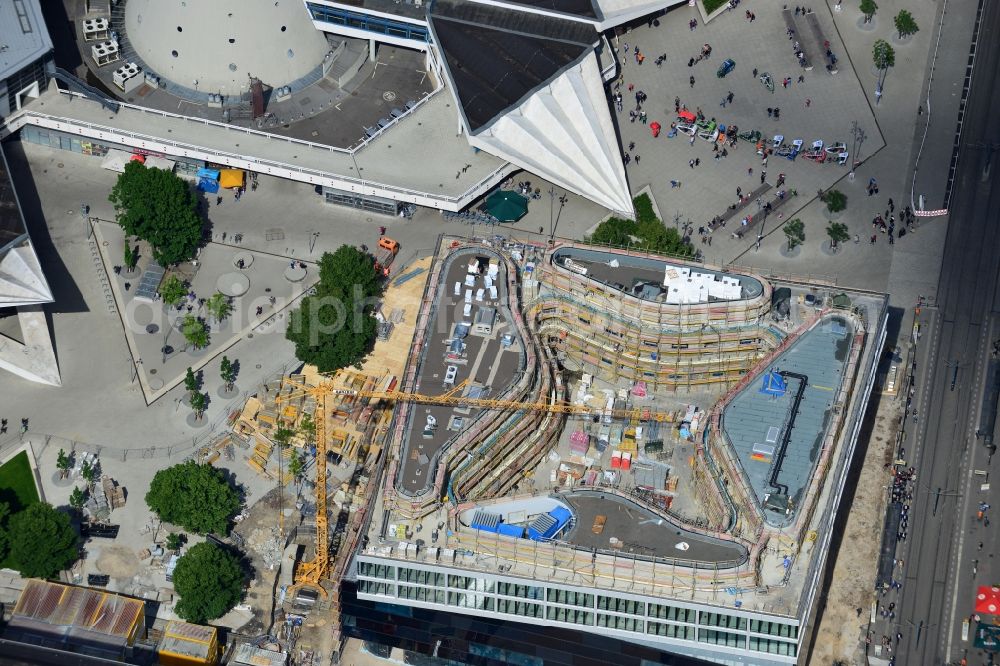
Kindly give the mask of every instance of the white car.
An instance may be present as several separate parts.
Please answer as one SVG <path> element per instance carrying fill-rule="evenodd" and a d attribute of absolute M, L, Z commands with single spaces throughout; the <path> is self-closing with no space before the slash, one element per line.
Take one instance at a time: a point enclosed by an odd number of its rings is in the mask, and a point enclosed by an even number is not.
<path fill-rule="evenodd" d="M 698 133 L 699 138 L 703 139 L 710 142 L 716 142 L 718 138 L 720 133 L 718 129 L 715 129 L 710 132 L 706 130 Z"/>
<path fill-rule="evenodd" d="M 696 125 L 685 123 L 677 123 L 675 128 L 678 132 L 691 136 L 695 135 L 698 129 Z"/>

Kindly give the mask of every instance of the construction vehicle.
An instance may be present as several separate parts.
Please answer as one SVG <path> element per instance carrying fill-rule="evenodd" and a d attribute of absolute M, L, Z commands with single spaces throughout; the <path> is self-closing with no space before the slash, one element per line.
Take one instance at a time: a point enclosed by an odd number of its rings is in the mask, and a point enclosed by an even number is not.
<path fill-rule="evenodd" d="M 400 247 L 398 242 L 388 237 L 383 236 L 379 239 L 375 255 L 375 263 L 374 265 L 376 272 L 385 277 L 388 277 L 390 273 L 390 267 L 395 258 L 398 253 Z"/>

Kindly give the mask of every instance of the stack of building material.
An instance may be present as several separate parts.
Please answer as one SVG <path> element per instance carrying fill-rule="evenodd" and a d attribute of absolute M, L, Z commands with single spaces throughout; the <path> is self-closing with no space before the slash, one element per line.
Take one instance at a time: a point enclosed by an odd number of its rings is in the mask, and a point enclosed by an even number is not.
<path fill-rule="evenodd" d="M 573 432 L 570 438 L 570 450 L 574 453 L 582 455 L 587 454 L 590 444 L 590 437 L 582 430 Z"/>

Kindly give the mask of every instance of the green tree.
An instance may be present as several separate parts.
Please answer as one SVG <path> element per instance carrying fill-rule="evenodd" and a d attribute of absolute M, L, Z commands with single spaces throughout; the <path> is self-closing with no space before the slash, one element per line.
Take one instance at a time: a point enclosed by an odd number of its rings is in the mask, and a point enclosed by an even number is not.
<path fill-rule="evenodd" d="M 189 314 L 184 317 L 181 324 L 181 332 L 188 344 L 197 349 L 207 347 L 210 341 L 210 336 L 208 327 L 202 319 Z"/>
<path fill-rule="evenodd" d="M 351 246 L 343 245 L 333 254 L 325 253 L 320 261 L 320 278 L 315 295 L 305 297 L 298 308 L 291 313 L 285 337 L 295 344 L 297 358 L 318 367 L 321 372 L 330 372 L 358 363 L 371 349 L 375 339 L 377 323 L 373 315 L 377 297 L 381 292 L 381 286 L 372 265 L 370 256 Z"/>
<path fill-rule="evenodd" d="M 874 0 L 861 0 L 860 5 L 860 9 L 865 18 L 865 22 L 870 22 L 875 14 L 878 7 Z"/>
<path fill-rule="evenodd" d="M 312 414 L 304 413 L 299 424 L 299 431 L 303 436 L 308 444 L 312 444 L 316 431 L 316 426 Z"/>
<path fill-rule="evenodd" d="M 159 293 L 164 302 L 171 306 L 175 306 L 179 304 L 188 293 L 188 288 L 186 284 L 175 275 L 171 275 L 159 286 Z"/>
<path fill-rule="evenodd" d="M 831 249 L 837 249 L 840 243 L 847 241 L 850 237 L 847 225 L 843 223 L 835 222 L 830 221 L 826 230 L 826 231 L 831 241 Z"/>
<path fill-rule="evenodd" d="M 206 309 L 216 322 L 221 322 L 231 314 L 233 307 L 229 298 L 220 292 L 215 292 L 205 303 Z"/>
<path fill-rule="evenodd" d="M 796 218 L 787 222 L 784 226 L 784 232 L 786 236 L 789 250 L 791 250 L 803 243 L 805 239 L 804 228 L 804 224 L 800 219 Z"/>
<path fill-rule="evenodd" d="M 587 242 L 618 247 L 631 247 L 669 256 L 688 257 L 694 255 L 694 247 L 686 242 L 676 229 L 666 227 L 656 215 L 649 197 L 643 194 L 633 200 L 636 213 L 636 221 L 612 217 L 601 223 L 590 236 L 586 237 Z"/>
<path fill-rule="evenodd" d="M 210 542 L 203 542 L 193 546 L 178 561 L 173 576 L 174 588 L 180 598 L 174 609 L 177 615 L 191 623 L 204 624 L 223 616 L 240 601 L 243 591 L 244 574 L 239 560 L 228 551 Z"/>
<path fill-rule="evenodd" d="M 200 383 L 197 376 L 191 367 L 188 367 L 184 379 L 184 388 L 188 391 L 189 395 L 195 393 L 200 387 Z"/>
<path fill-rule="evenodd" d="M 829 212 L 836 213 L 845 209 L 847 204 L 847 196 L 838 190 L 829 190 L 820 198 L 826 205 Z"/>
<path fill-rule="evenodd" d="M 277 443 L 278 443 L 280 448 L 288 448 L 291 439 L 295 434 L 294 430 L 282 427 L 278 427 L 271 439 Z"/>
<path fill-rule="evenodd" d="M 875 66 L 879 71 L 879 78 L 877 86 L 877 90 L 881 91 L 889 68 L 894 66 L 895 62 L 895 52 L 891 45 L 884 40 L 880 39 L 874 43 L 873 50 L 873 62 Z"/>
<path fill-rule="evenodd" d="M 294 453 L 289 460 L 289 473 L 297 480 L 301 478 L 305 467 L 305 458 L 304 454 Z"/>
<path fill-rule="evenodd" d="M 10 553 L 9 558 L 14 568 L 26 577 L 47 578 L 55 577 L 59 572 L 69 568 L 79 555 L 77 534 L 72 526 L 68 515 L 55 509 L 47 503 L 37 502 L 9 518 L 8 536 L 10 544 Z"/>
<path fill-rule="evenodd" d="M 212 532 L 222 534 L 228 533 L 230 522 L 240 507 L 241 501 L 239 492 L 228 483 L 223 472 L 207 464 L 198 464 L 192 460 L 158 471 L 155 475 L 145 496 L 146 503 L 163 521 L 177 525 L 190 532 L 199 533 Z"/>
<path fill-rule="evenodd" d="M 66 478 L 68 475 L 73 463 L 72 458 L 65 453 L 63 449 L 60 449 L 57 454 L 57 469 L 59 470 L 61 478 Z"/>
<path fill-rule="evenodd" d="M 92 463 L 86 460 L 81 467 L 81 475 L 90 487 L 95 482 L 99 474 L 99 467 L 97 463 Z"/>
<path fill-rule="evenodd" d="M 232 391 L 238 374 L 238 365 L 230 361 L 227 356 L 224 355 L 220 363 L 220 376 L 224 383 L 227 391 Z"/>
<path fill-rule="evenodd" d="M 899 35 L 900 39 L 907 37 L 919 31 L 919 28 L 912 15 L 908 10 L 902 10 L 895 16 L 894 21 L 895 26 Z"/>
<path fill-rule="evenodd" d="M 159 264 L 165 266 L 175 264 L 192 258 L 201 241 L 203 222 L 197 212 L 197 199 L 188 183 L 170 171 L 147 167 L 132 160 L 125 166 L 108 198 L 115 208 L 116 220 L 128 236 L 135 236 L 151 244 L 153 257 Z"/>
<path fill-rule="evenodd" d="M 165 542 L 166 549 L 176 553 L 181 549 L 186 540 L 185 534 L 179 533 L 171 532 L 168 533 Z"/>
<path fill-rule="evenodd" d="M 208 405 L 209 399 L 208 394 L 200 392 L 195 392 L 190 397 L 190 403 L 192 408 L 195 413 L 195 418 L 201 420 Z"/>
<path fill-rule="evenodd" d="M 85 505 L 87 497 L 87 493 L 79 487 L 74 487 L 69 498 L 69 503 L 71 507 L 78 511 L 82 511 L 84 505 Z"/>

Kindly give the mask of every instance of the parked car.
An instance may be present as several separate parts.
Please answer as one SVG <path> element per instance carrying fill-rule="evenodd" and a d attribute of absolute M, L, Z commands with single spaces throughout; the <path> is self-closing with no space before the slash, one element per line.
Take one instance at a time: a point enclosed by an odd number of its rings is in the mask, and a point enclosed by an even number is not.
<path fill-rule="evenodd" d="M 717 77 L 722 78 L 726 77 L 735 67 L 736 62 L 732 59 L 725 59 L 721 64 L 717 72 Z"/>

